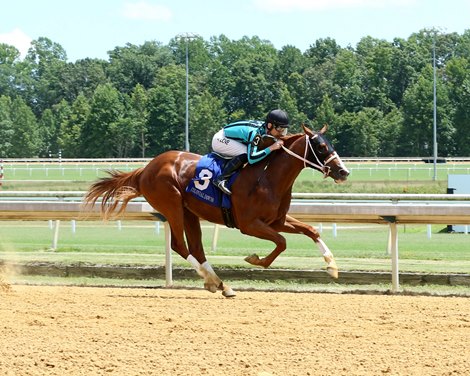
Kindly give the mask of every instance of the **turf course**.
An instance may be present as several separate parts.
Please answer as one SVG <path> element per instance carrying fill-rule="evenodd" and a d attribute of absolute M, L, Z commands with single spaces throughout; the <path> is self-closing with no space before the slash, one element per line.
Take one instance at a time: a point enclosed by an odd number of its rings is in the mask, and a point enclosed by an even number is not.
<path fill-rule="evenodd" d="M 53 231 L 48 222 L 40 221 L 26 222 L 3 222 L 0 228 L 0 259 L 15 262 L 45 262 L 129 265 L 164 265 L 164 239 L 163 226 L 158 230 L 157 223 L 133 221 L 123 222 L 118 226 L 116 222 L 77 222 L 73 233 L 71 223 L 62 220 L 58 250 L 49 251 L 53 235 Z M 425 225 L 400 225 L 399 229 L 400 249 L 400 270 L 409 272 L 470 273 L 470 235 L 439 232 L 446 226 L 434 225 L 430 240 Z M 323 225 L 322 237 L 334 253 L 343 270 L 362 270 L 391 271 L 390 257 L 387 253 L 387 243 L 388 227 L 379 225 L 372 226 L 338 225 L 336 238 L 330 225 Z M 251 267 L 243 261 L 244 257 L 254 252 L 265 256 L 274 246 L 269 242 L 240 234 L 237 230 L 221 228 L 216 250 L 212 250 L 213 224 L 204 223 L 203 229 L 205 249 L 211 262 L 218 266 Z M 324 266 L 316 246 L 303 236 L 287 234 L 288 248 L 276 261 L 273 267 L 280 268 L 307 269 L 318 269 Z M 185 261 L 175 254 L 174 265 L 187 266 Z"/>
<path fill-rule="evenodd" d="M 151 222 L 123 221 L 118 227 L 118 222 L 77 222 L 74 231 L 70 222 L 62 221 L 58 249 L 54 251 L 49 250 L 52 241 L 53 231 L 51 224 L 43 221 L 0 221 L 0 262 L 26 263 L 35 262 L 48 262 L 71 264 L 160 265 L 164 264 L 164 240 L 163 227 Z M 354 162 L 347 164 L 351 171 L 350 179 L 346 184 L 336 185 L 329 179 L 323 180 L 321 174 L 305 168 L 294 185 L 294 192 L 403 193 L 446 193 L 448 174 L 470 174 L 470 163 L 438 164 L 437 181 L 432 181 L 432 164 L 418 163 L 374 163 Z M 427 235 L 426 225 L 399 225 L 400 271 L 434 273 L 470 273 L 470 235 L 445 233 L 446 224 L 432 226 L 431 239 Z M 4 164 L 4 179 L 1 190 L 86 190 L 91 182 L 105 175 L 104 171 L 111 168 L 127 171 L 146 165 L 141 163 L 36 163 Z M 324 224 L 322 236 L 335 255 L 342 270 L 359 271 L 391 271 L 390 255 L 386 254 L 388 227 L 380 225 L 363 226 L 338 224 L 337 236 L 334 237 L 330 224 Z M 222 228 L 216 250 L 211 250 L 214 225 L 203 223 L 204 243 L 209 260 L 216 267 L 250 268 L 242 259 L 254 251 L 263 257 L 273 248 L 271 243 L 242 235 L 236 230 Z M 303 236 L 287 234 L 288 248 L 273 264 L 273 268 L 319 269 L 325 266 L 315 245 Z M 173 259 L 175 266 L 189 266 L 175 253 Z M 312 225 L 319 227 L 318 222 Z"/>

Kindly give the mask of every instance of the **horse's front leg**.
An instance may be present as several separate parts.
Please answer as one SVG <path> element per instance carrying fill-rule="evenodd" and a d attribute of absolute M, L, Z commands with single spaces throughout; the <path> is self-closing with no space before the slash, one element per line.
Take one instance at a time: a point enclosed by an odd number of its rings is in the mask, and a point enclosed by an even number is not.
<path fill-rule="evenodd" d="M 259 258 L 259 255 L 253 254 L 245 258 L 245 261 L 253 265 L 260 266 L 266 268 L 268 268 L 273 262 L 286 248 L 286 239 L 270 226 L 259 220 L 252 221 L 248 226 L 241 227 L 240 231 L 245 234 L 250 235 L 262 239 L 269 240 L 275 243 L 276 245 L 275 249 L 267 256 L 263 258 Z"/>
<path fill-rule="evenodd" d="M 334 278 L 338 278 L 338 268 L 336 262 L 332 253 L 328 247 L 323 241 L 320 237 L 320 235 L 317 230 L 313 227 L 298 220 L 286 214 L 286 219 L 284 223 L 281 223 L 274 228 L 278 231 L 290 233 L 300 233 L 304 234 L 312 239 L 317 245 L 327 264 L 326 269 L 327 273 Z"/>

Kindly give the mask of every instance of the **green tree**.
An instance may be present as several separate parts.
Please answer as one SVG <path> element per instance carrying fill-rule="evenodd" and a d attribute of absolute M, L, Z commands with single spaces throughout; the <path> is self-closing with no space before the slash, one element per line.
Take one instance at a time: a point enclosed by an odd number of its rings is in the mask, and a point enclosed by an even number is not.
<path fill-rule="evenodd" d="M 83 94 L 79 94 L 70 107 L 70 111 L 68 111 L 68 116 L 61 116 L 60 123 L 60 127 L 58 139 L 58 146 L 62 151 L 62 155 L 67 158 L 78 158 L 88 156 L 82 150 L 81 145 L 82 129 L 88 118 L 90 113 L 90 105 L 87 98 Z"/>
<path fill-rule="evenodd" d="M 285 46 L 281 48 L 278 54 L 278 68 L 279 72 L 277 75 L 279 79 L 283 82 L 287 82 L 292 74 L 296 73 L 302 75 L 308 63 L 307 59 L 303 53 L 297 48 L 293 46 Z"/>
<path fill-rule="evenodd" d="M 312 45 L 306 50 L 305 55 L 312 60 L 312 66 L 323 64 L 327 61 L 333 61 L 341 50 L 341 47 L 337 43 L 335 39 L 327 37 L 328 38 L 321 38 L 315 41 L 314 45 Z"/>
<path fill-rule="evenodd" d="M 64 91 L 64 97 L 69 103 L 73 103 L 80 94 L 86 95 L 85 96 L 90 99 L 99 84 L 103 85 L 109 82 L 106 71 L 109 63 L 103 60 L 86 58 L 78 60 L 74 63 L 69 63 L 64 67 L 61 78 L 62 83 L 61 84 Z"/>
<path fill-rule="evenodd" d="M 318 108 L 317 113 L 317 117 L 313 121 L 312 125 L 316 130 L 320 130 L 324 124 L 329 126 L 328 136 L 331 142 L 336 144 L 336 131 L 334 127 L 336 120 L 336 116 L 331 98 L 327 95 L 324 95 L 322 102 Z"/>
<path fill-rule="evenodd" d="M 35 157 L 40 149 L 41 143 L 36 118 L 32 111 L 24 101 L 23 99 L 19 98 L 12 99 L 10 116 L 14 132 L 14 137 L 12 140 L 9 158 L 18 158 Z"/>
<path fill-rule="evenodd" d="M 403 129 L 403 114 L 398 108 L 394 107 L 386 114 L 384 116 L 378 127 L 378 139 L 379 143 L 377 155 L 382 157 L 407 156 L 407 154 L 399 154 L 400 149 L 398 145 L 402 144 L 400 136 L 404 134 Z"/>
<path fill-rule="evenodd" d="M 407 133 L 402 136 L 405 155 L 414 156 L 429 156 L 433 155 L 433 77 L 432 67 L 430 65 L 425 68 L 415 84 L 411 85 L 405 93 L 403 104 L 404 121 L 405 127 L 402 129 Z M 449 119 L 452 115 L 452 109 L 449 108 L 448 93 L 438 79 L 437 86 L 437 106 L 438 140 L 440 155 L 444 156 L 452 152 L 452 136 L 454 132 L 453 128 Z"/>
<path fill-rule="evenodd" d="M 354 156 L 360 156 L 377 157 L 380 143 L 380 126 L 383 116 L 382 112 L 375 108 L 366 107 L 355 115 L 351 124 L 353 141 L 350 152 Z"/>
<path fill-rule="evenodd" d="M 159 86 L 149 90 L 149 113 L 147 129 L 148 129 L 148 142 L 147 155 L 156 155 L 169 150 L 184 150 L 184 141 L 185 135 L 184 118 L 181 116 L 182 112 L 178 110 L 178 106 L 174 96 L 175 92 L 168 87 L 163 86 Z"/>
<path fill-rule="evenodd" d="M 211 92 L 214 96 L 223 98 L 225 107 L 231 120 L 234 113 L 244 118 L 258 118 L 265 115 L 265 108 L 271 108 L 279 98 L 279 93 L 276 86 L 277 80 L 277 51 L 271 44 L 256 37 L 251 38 L 245 37 L 238 41 L 230 41 L 222 35 L 219 39 L 213 41 L 212 49 L 217 50 L 217 61 L 211 66 L 212 70 L 220 68 L 220 72 L 211 75 L 210 82 Z"/>
<path fill-rule="evenodd" d="M 31 42 L 31 46 L 25 58 L 25 62 L 29 68 L 32 80 L 32 89 L 29 95 L 28 101 L 35 114 L 39 115 L 47 108 L 49 108 L 58 103 L 66 96 L 62 78 L 65 74 L 67 57 L 65 51 L 61 45 L 50 40 L 44 37 L 39 37 L 38 39 Z"/>
<path fill-rule="evenodd" d="M 455 48 L 454 56 L 456 57 L 460 57 L 465 58 L 468 60 L 470 59 L 470 29 L 467 29 L 458 40 L 456 45 Z"/>
<path fill-rule="evenodd" d="M 185 146 L 185 109 L 186 105 L 185 86 L 185 70 L 184 66 L 170 65 L 161 69 L 160 73 L 155 82 L 154 88 L 150 89 L 148 93 L 148 122 L 147 126 L 148 134 L 148 154 L 152 155 L 173 149 L 180 150 L 184 150 Z M 190 79 L 190 84 L 189 93 L 195 93 L 194 87 Z M 191 102 L 189 106 L 191 114 Z"/>
<path fill-rule="evenodd" d="M 393 62 L 394 53 L 392 44 L 385 41 L 370 37 L 366 37 L 361 39 L 356 48 L 358 54 L 363 62 L 362 83 L 362 90 L 365 96 L 365 101 L 364 105 L 368 107 L 375 107 L 383 112 L 387 112 L 391 109 L 392 105 L 390 98 L 391 89 L 390 84 L 394 69 Z"/>
<path fill-rule="evenodd" d="M 330 128 L 334 138 L 329 137 L 335 145 L 335 148 L 339 155 L 343 157 L 347 157 L 354 156 L 354 152 L 353 152 L 355 148 L 354 143 L 356 142 L 353 135 L 353 129 L 351 125 L 355 119 L 356 113 L 344 111 L 335 118 L 335 121 Z"/>
<path fill-rule="evenodd" d="M 136 145 L 136 141 L 138 140 L 137 123 L 136 125 L 135 119 L 128 117 L 121 117 L 115 122 L 111 123 L 109 131 L 112 136 L 111 141 L 112 146 L 113 150 L 113 156 L 119 158 L 123 158 L 130 157 L 132 152 Z"/>
<path fill-rule="evenodd" d="M 305 91 L 299 99 L 299 109 L 303 112 L 307 114 L 308 118 L 316 118 L 316 111 L 322 102 L 325 95 L 329 96 L 332 98 L 338 98 L 337 91 L 333 80 L 335 69 L 335 65 L 333 61 L 329 60 L 319 65 L 306 68 L 303 77 L 304 83 L 296 85 L 300 88 L 299 92 Z M 335 100 L 335 106 L 339 105 L 339 101 Z"/>
<path fill-rule="evenodd" d="M 41 140 L 39 155 L 41 157 L 47 157 L 54 151 L 56 144 L 55 140 L 57 135 L 57 129 L 56 120 L 52 110 L 48 108 L 43 112 L 38 124 L 39 128 L 39 136 Z"/>
<path fill-rule="evenodd" d="M 110 83 L 103 85 L 99 85 L 95 91 L 90 104 L 90 112 L 82 128 L 81 137 L 81 150 L 87 157 L 94 158 L 116 157 L 115 141 L 116 133 L 119 128 L 117 124 L 120 124 L 124 114 L 124 106 L 120 99 L 120 94 Z"/>
<path fill-rule="evenodd" d="M 364 81 L 362 62 L 360 56 L 351 50 L 341 50 L 337 55 L 334 64 L 332 76 L 334 85 L 333 88 L 326 92 L 331 98 L 336 98 L 335 105 L 335 111 L 341 113 L 345 111 L 352 112 L 357 112 L 362 109 L 366 100 L 365 94 L 363 90 L 363 79 Z"/>
<path fill-rule="evenodd" d="M 18 50 L 14 47 L 0 42 L 0 95 L 15 96 L 17 95 L 14 84 L 14 78 L 16 75 L 16 65 L 19 60 L 20 54 Z"/>
<path fill-rule="evenodd" d="M 400 108 L 402 104 L 403 96 L 410 83 L 414 81 L 416 77 L 415 69 L 410 62 L 411 58 L 407 40 L 399 38 L 395 38 L 393 42 L 392 61 L 392 66 L 393 68 L 390 77 L 390 90 L 389 94 L 390 100 L 394 103 L 396 107 Z"/>
<path fill-rule="evenodd" d="M 12 101 L 10 97 L 1 94 L 0 99 L 0 157 L 2 158 L 11 157 L 13 144 L 14 140 L 14 126 L 10 115 L 12 106 Z"/>
<path fill-rule="evenodd" d="M 225 126 L 227 116 L 224 110 L 220 99 L 216 98 L 206 91 L 199 95 L 195 96 L 191 103 L 192 110 L 190 113 L 190 151 L 200 154 L 208 154 L 211 150 L 212 137 L 224 124 Z"/>
<path fill-rule="evenodd" d="M 125 47 L 117 47 L 113 50 L 109 52 L 110 60 L 108 68 L 109 77 L 116 88 L 121 92 L 126 93 L 130 93 L 138 83 L 147 89 L 152 87 L 160 68 L 174 63 L 174 59 L 170 48 L 158 42 L 146 42 L 140 46 L 127 43 Z"/>
<path fill-rule="evenodd" d="M 131 94 L 130 103 L 130 115 L 129 115 L 134 122 L 138 137 L 137 143 L 137 147 L 139 150 L 138 155 L 145 159 L 146 154 L 146 150 L 148 143 L 148 118 L 149 114 L 148 107 L 148 97 L 145 88 L 138 83 Z"/>
<path fill-rule="evenodd" d="M 284 83 L 279 83 L 279 89 L 280 95 L 279 102 L 274 104 L 272 108 L 265 109 L 265 115 L 270 110 L 277 108 L 284 109 L 282 110 L 286 111 L 289 117 L 289 121 L 291 125 L 290 130 L 291 133 L 301 132 L 301 125 L 304 123 L 309 123 L 306 115 L 298 110 L 298 107 L 295 98 L 291 94 L 287 87 Z"/>
<path fill-rule="evenodd" d="M 455 110 L 453 116 L 452 123 L 455 128 L 455 133 L 456 137 L 453 138 L 455 145 L 455 155 L 464 156 L 470 155 L 470 58 L 457 57 L 449 61 L 446 68 L 446 76 L 448 79 L 449 91 L 449 95 L 452 105 Z"/>
<path fill-rule="evenodd" d="M 318 39 L 303 53 L 294 46 L 285 46 L 278 50 L 268 41 L 255 37 L 232 40 L 223 35 L 210 38 L 209 43 L 199 36 L 189 40 L 176 37 L 166 45 L 153 41 L 138 45 L 128 44 L 109 51 L 109 60 L 85 59 L 68 64 L 65 49 L 44 36 L 35 40 L 25 59 L 21 60 L 17 48 L 0 43 L 0 94 L 2 101 L 0 151 L 18 154 L 17 141 L 10 135 L 18 126 L 17 115 L 12 112 L 13 100 L 23 115 L 19 123 L 32 125 L 40 142 L 23 144 L 22 153 L 34 146 L 31 155 L 55 154 L 61 148 L 64 156 L 145 156 L 171 149 L 183 149 L 185 133 L 186 45 L 189 53 L 190 142 L 192 150 L 206 151 L 213 132 L 223 123 L 247 118 L 262 119 L 271 108 L 284 108 L 295 126 L 311 118 L 314 129 L 326 122 L 330 125 L 330 137 L 342 155 L 430 155 L 432 151 L 432 56 L 435 49 L 437 72 L 437 120 L 439 155 L 469 155 L 469 92 L 470 30 L 462 34 L 446 33 L 436 29 L 422 29 L 406 39 L 396 38 L 391 42 L 366 36 L 354 47 L 341 48 L 333 38 Z M 34 112 L 35 117 L 28 120 L 27 107 Z M 354 144 L 352 140 L 361 140 L 367 146 Z"/>

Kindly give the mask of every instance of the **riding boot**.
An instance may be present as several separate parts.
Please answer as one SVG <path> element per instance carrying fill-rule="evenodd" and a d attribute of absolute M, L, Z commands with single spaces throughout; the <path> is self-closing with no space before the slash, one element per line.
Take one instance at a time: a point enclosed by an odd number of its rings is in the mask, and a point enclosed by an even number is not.
<path fill-rule="evenodd" d="M 214 184 L 223 192 L 228 195 L 231 195 L 232 193 L 226 185 L 228 180 L 232 174 L 236 172 L 240 168 L 247 162 L 247 154 L 242 154 L 235 157 L 226 163 L 222 172 L 220 176 L 215 180 L 214 179 Z"/>

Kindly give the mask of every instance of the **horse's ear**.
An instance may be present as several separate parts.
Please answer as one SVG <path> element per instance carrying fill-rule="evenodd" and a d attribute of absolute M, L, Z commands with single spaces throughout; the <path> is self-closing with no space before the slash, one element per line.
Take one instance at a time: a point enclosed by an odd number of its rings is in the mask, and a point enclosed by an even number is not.
<path fill-rule="evenodd" d="M 313 134 L 312 130 L 307 127 L 307 125 L 303 124 L 302 125 L 302 126 L 304 133 L 310 136 L 310 138 Z"/>
<path fill-rule="evenodd" d="M 328 124 L 324 124 L 320 131 L 321 134 L 325 134 L 327 132 L 328 128 Z"/>

